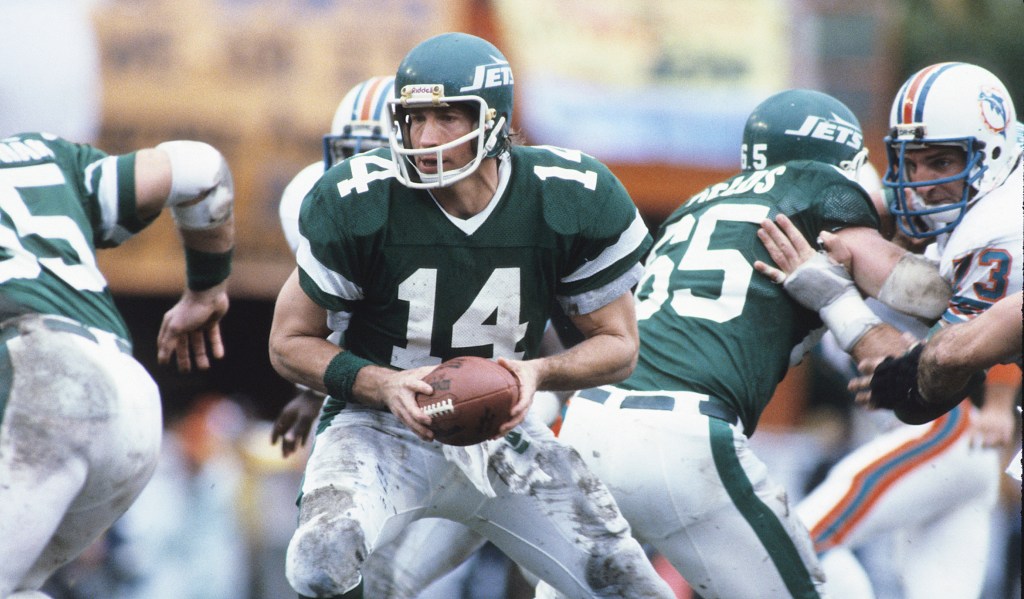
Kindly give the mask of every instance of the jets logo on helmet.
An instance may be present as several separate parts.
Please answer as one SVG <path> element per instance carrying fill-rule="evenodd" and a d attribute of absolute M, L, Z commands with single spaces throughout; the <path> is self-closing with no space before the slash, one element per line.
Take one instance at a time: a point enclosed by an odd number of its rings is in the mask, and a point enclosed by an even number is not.
<path fill-rule="evenodd" d="M 866 158 L 861 127 L 855 115 L 841 102 L 828 94 L 808 89 L 792 89 L 775 94 L 764 101 L 753 110 L 744 128 L 741 150 L 741 163 L 743 170 L 759 170 L 794 160 L 812 160 L 830 164 L 840 169 L 849 177 L 854 177 Z"/>
<path fill-rule="evenodd" d="M 330 134 L 324 136 L 323 141 L 325 169 L 355 154 L 388 145 L 386 110 L 387 101 L 394 94 L 394 77 L 377 76 L 366 80 L 353 87 L 340 102 L 333 119 Z"/>
<path fill-rule="evenodd" d="M 857 150 L 863 147 L 863 138 L 858 125 L 844 120 L 833 112 L 830 119 L 809 114 L 799 129 L 789 129 L 783 132 L 787 135 L 798 136 L 806 136 L 847 145 Z"/>
<path fill-rule="evenodd" d="M 890 208 L 903 232 L 911 237 L 926 238 L 949 232 L 957 226 L 972 203 L 1003 183 L 1020 160 L 1021 147 L 1010 130 L 1017 117 L 1013 103 L 1002 81 L 986 69 L 966 63 L 948 62 L 929 66 L 912 75 L 902 86 L 893 103 L 890 115 L 890 134 L 885 138 L 889 166 L 883 180 L 885 186 L 893 189 Z M 965 152 L 965 169 L 956 175 L 934 180 L 912 180 L 904 165 L 907 151 L 920 149 L 930 145 L 957 146 Z M 964 182 L 960 201 L 939 205 L 926 205 L 916 192 L 917 188 L 959 181 Z"/>
<path fill-rule="evenodd" d="M 506 61 L 492 56 L 494 60 L 493 64 L 476 66 L 473 83 L 470 85 L 462 87 L 459 91 L 464 93 L 470 91 L 505 85 L 512 85 L 514 82 L 511 70 Z"/>
<path fill-rule="evenodd" d="M 391 114 L 390 143 L 398 180 L 406 186 L 416 188 L 434 188 L 448 186 L 472 174 L 485 158 L 494 158 L 505 152 L 509 144 L 514 93 L 514 79 L 508 61 L 494 45 L 478 37 L 463 33 L 445 33 L 421 42 L 405 56 L 396 74 L 396 89 L 402 92 L 388 102 Z M 409 110 L 447 105 L 462 104 L 468 107 L 477 118 L 477 126 L 466 135 L 436 147 L 413 149 L 407 133 Z M 467 142 L 475 145 L 475 157 L 460 168 L 444 171 L 442 153 Z M 424 155 L 433 156 L 438 167 L 437 173 L 426 174 L 416 169 L 416 158 Z"/>

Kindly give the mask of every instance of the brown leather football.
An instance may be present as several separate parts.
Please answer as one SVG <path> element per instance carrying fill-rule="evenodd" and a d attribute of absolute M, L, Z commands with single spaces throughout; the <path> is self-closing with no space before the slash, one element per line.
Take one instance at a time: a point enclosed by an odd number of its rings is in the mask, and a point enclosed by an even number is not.
<path fill-rule="evenodd" d="M 513 373 L 496 362 L 480 357 L 464 356 L 445 361 L 422 379 L 435 389 L 431 395 L 417 394 L 416 400 L 419 405 L 432 419 L 431 429 L 437 441 L 450 445 L 465 446 L 475 444 L 496 437 L 502 424 L 509 420 L 511 408 L 519 398 L 519 380 Z"/>

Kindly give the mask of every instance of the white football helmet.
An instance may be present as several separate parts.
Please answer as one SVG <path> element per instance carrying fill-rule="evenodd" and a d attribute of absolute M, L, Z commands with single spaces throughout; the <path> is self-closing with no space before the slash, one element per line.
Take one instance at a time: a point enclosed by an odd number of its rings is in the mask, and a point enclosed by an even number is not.
<path fill-rule="evenodd" d="M 1000 80 L 986 69 L 966 63 L 951 62 L 932 65 L 917 72 L 904 83 L 893 102 L 890 117 L 890 133 L 885 139 L 888 157 L 888 168 L 883 180 L 886 186 L 894 189 L 890 208 L 905 235 L 921 238 L 932 237 L 952 230 L 961 220 L 969 205 L 1003 183 L 1020 160 L 1021 148 L 1017 138 L 1016 111 L 1008 92 Z M 909 149 L 918 149 L 930 144 L 955 145 L 966 151 L 966 169 L 955 176 L 928 181 L 910 181 L 904 167 L 905 152 Z M 965 184 L 962 200 L 952 204 L 927 206 L 917 195 L 916 188 L 944 183 L 963 179 Z"/>
<path fill-rule="evenodd" d="M 388 133 L 387 102 L 394 94 L 394 76 L 376 76 L 359 83 L 346 94 L 338 106 L 332 122 L 331 133 L 323 137 L 325 170 L 345 159 L 361 152 L 388 145 Z"/>

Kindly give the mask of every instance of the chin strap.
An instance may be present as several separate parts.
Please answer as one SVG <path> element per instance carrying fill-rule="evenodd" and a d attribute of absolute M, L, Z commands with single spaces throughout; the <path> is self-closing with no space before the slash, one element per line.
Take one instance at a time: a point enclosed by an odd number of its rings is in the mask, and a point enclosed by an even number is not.
<path fill-rule="evenodd" d="M 505 122 L 505 117 L 503 116 L 491 125 L 491 131 L 484 145 L 483 149 L 485 156 L 490 154 L 499 141 L 500 135 L 503 130 Z"/>

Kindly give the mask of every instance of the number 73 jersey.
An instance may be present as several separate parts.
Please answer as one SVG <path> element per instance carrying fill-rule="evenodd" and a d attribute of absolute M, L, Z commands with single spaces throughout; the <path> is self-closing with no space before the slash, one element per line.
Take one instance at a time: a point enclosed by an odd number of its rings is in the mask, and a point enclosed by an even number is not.
<path fill-rule="evenodd" d="M 297 253 L 301 288 L 315 302 L 327 310 L 330 329 L 344 332 L 340 345 L 373 362 L 402 369 L 435 364 L 459 355 L 524 359 L 536 357 L 542 332 L 557 300 L 568 314 L 592 312 L 627 292 L 639 281 L 641 256 L 651 244 L 649 232 L 623 186 L 604 165 L 583 153 L 558 148 L 517 146 L 499 160 L 499 185 L 495 198 L 484 211 L 464 221 L 446 214 L 427 191 L 409 189 L 396 181 L 388 149 L 384 148 L 355 156 L 328 170 L 303 201 L 299 222 L 301 239 Z"/>
<path fill-rule="evenodd" d="M 687 201 L 663 222 L 636 293 L 641 345 L 638 365 L 633 375 L 621 385 L 630 390 L 683 390 L 705 393 L 728 403 L 741 417 L 747 435 L 752 434 L 759 417 L 788 368 L 808 346 L 810 333 L 823 325 L 817 314 L 798 305 L 780 287 L 753 269 L 755 259 L 774 264 L 756 235 L 761 221 L 785 213 L 813 246 L 820 230 L 834 231 L 851 226 L 878 227 L 878 216 L 865 191 L 829 164 L 806 161 L 794 161 L 762 170 L 746 172 L 708 188 Z"/>

